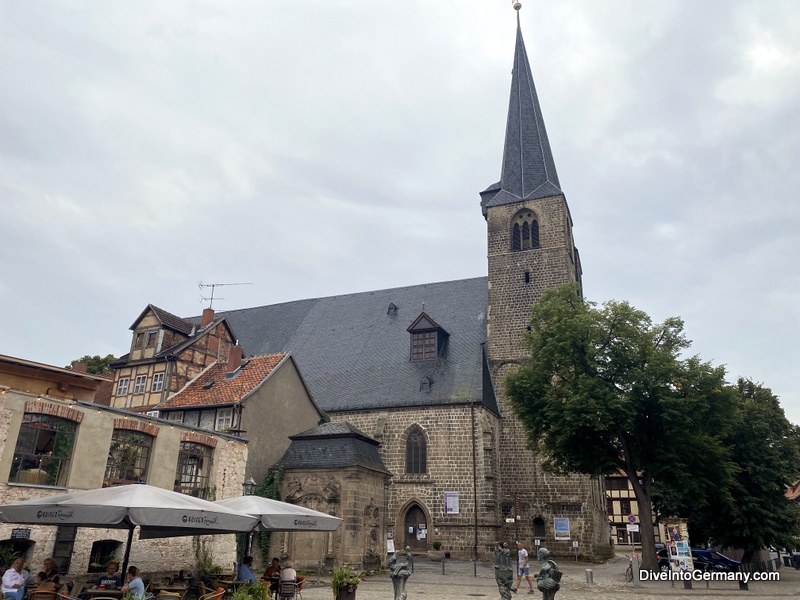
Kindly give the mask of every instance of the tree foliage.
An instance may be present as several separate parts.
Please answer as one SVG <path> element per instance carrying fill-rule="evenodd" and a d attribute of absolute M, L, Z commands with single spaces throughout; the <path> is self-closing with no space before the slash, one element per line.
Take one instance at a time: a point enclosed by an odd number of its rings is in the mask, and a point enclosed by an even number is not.
<path fill-rule="evenodd" d="M 281 500 L 280 493 L 280 488 L 284 475 L 284 468 L 281 466 L 277 471 L 269 471 L 261 482 L 255 487 L 254 495 L 275 500 Z M 260 548 L 262 560 L 262 564 L 267 565 L 271 562 L 270 554 L 271 532 L 262 532 L 258 534 L 258 543 Z"/>
<path fill-rule="evenodd" d="M 737 394 L 736 422 L 723 441 L 731 450 L 731 460 L 736 466 L 736 472 L 728 494 L 710 497 L 709 502 L 698 506 L 692 497 L 677 491 L 674 496 L 684 496 L 681 511 L 688 517 L 691 535 L 723 547 L 740 548 L 746 550 L 742 562 L 748 562 L 760 549 L 771 546 L 795 548 L 800 516 L 797 505 L 787 500 L 785 494 L 788 485 L 796 480 L 800 466 L 800 437 L 797 427 L 787 420 L 777 398 L 770 389 L 741 377 L 734 388 Z"/>
<path fill-rule="evenodd" d="M 116 360 L 115 356 L 109 354 L 104 357 L 97 355 L 92 356 L 86 355 L 76 360 L 77 362 L 81 362 L 87 364 L 87 372 L 91 374 L 95 374 L 99 375 L 107 373 L 111 370 L 110 364 Z M 65 368 L 71 368 L 71 364 Z"/>
<path fill-rule="evenodd" d="M 514 409 L 528 433 L 530 447 L 543 454 L 545 467 L 559 473 L 583 473 L 602 477 L 622 470 L 631 482 L 638 504 L 642 524 L 652 520 L 653 485 L 657 481 L 675 489 L 685 490 L 695 498 L 704 498 L 712 488 L 727 498 L 734 471 L 728 447 L 721 441 L 730 433 L 735 421 L 735 393 L 724 381 L 724 368 L 680 355 L 691 346 L 683 332 L 683 322 L 677 317 L 654 324 L 648 315 L 624 302 L 608 302 L 600 307 L 581 298 L 575 285 L 566 285 L 546 291 L 533 309 L 531 329 L 524 337 L 531 356 L 520 369 L 507 376 L 506 387 Z M 652 527 L 641 527 L 644 568 L 657 568 Z"/>

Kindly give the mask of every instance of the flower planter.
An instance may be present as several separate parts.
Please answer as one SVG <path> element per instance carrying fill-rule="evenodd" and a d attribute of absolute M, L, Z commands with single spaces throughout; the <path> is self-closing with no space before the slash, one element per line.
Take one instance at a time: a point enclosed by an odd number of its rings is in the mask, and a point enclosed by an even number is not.
<path fill-rule="evenodd" d="M 356 600 L 356 593 L 357 587 L 353 586 L 349 586 L 339 590 L 337 597 L 336 595 L 336 600 Z"/>

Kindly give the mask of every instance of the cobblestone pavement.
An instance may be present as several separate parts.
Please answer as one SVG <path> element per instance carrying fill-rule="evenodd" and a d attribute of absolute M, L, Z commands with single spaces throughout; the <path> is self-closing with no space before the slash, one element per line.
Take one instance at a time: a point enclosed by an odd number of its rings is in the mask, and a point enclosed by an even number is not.
<path fill-rule="evenodd" d="M 749 590 L 740 590 L 737 582 L 709 582 L 693 582 L 693 589 L 684 589 L 682 581 L 673 585 L 669 582 L 643 582 L 639 588 L 624 580 L 628 561 L 627 556 L 619 555 L 610 561 L 601 565 L 559 559 L 559 568 L 564 572 L 561 589 L 556 595 L 556 600 L 615 600 L 629 598 L 633 600 L 662 600 L 670 597 L 693 598 L 741 598 L 754 599 L 784 597 L 800 597 L 800 571 L 784 567 L 780 570 L 781 582 L 749 582 Z M 439 600 L 469 600 L 473 598 L 500 599 L 495 582 L 493 564 L 479 562 L 476 567 L 472 562 L 446 561 L 444 576 L 441 563 L 417 558 L 415 571 L 408 580 L 406 588 L 408 600 L 423 598 Z M 358 587 L 357 600 L 393 600 L 391 581 L 387 573 L 369 578 Z M 315 576 L 308 577 L 311 584 L 302 591 L 303 600 L 332 600 L 332 594 L 328 583 L 323 579 L 318 586 L 313 584 Z M 521 600 L 526 597 L 541 598 L 541 593 L 536 590 L 534 595 L 528 595 L 525 579 L 513 600 Z M 590 585 L 586 583 L 586 569 L 592 569 L 594 583 Z"/>

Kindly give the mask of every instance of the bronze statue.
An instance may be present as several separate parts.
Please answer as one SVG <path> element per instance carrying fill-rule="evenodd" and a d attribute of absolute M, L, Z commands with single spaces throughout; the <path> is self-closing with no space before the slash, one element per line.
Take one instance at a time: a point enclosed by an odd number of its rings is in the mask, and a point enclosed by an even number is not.
<path fill-rule="evenodd" d="M 537 587 L 543 594 L 543 600 L 554 600 L 555 594 L 560 588 L 560 583 L 562 572 L 558 570 L 557 564 L 553 560 L 549 559 L 549 551 L 543 547 L 538 550 L 538 559 L 541 563 L 541 568 L 537 580 Z"/>
<path fill-rule="evenodd" d="M 513 580 L 512 563 L 508 546 L 505 542 L 501 544 L 498 542 L 494 550 L 495 572 L 495 576 L 499 591 L 502 600 L 510 600 Z"/>
<path fill-rule="evenodd" d="M 408 562 L 398 564 L 398 552 L 396 551 L 389 560 L 387 565 L 390 572 L 390 576 L 392 580 L 394 593 L 394 600 L 406 600 L 406 595 L 405 588 L 406 582 L 410 574 Z M 410 556 L 410 549 L 407 547 L 407 556 Z"/>
<path fill-rule="evenodd" d="M 414 573 L 414 562 L 412 554 L 410 548 L 410 546 L 406 546 L 405 549 L 405 554 L 407 562 L 407 566 L 411 573 Z"/>

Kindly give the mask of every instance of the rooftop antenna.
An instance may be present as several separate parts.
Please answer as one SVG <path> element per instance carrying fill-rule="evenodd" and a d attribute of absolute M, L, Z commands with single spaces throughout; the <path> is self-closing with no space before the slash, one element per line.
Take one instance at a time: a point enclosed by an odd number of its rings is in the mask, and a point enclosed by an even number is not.
<path fill-rule="evenodd" d="M 218 297 L 215 298 L 215 288 L 225 286 L 254 285 L 250 282 L 224 283 L 203 284 L 201 280 L 198 285 L 201 290 L 204 288 L 211 288 L 211 295 L 208 297 L 201 296 L 201 301 L 209 301 L 209 308 L 213 308 L 213 302 L 216 298 L 216 300 L 224 300 L 224 298 Z"/>

